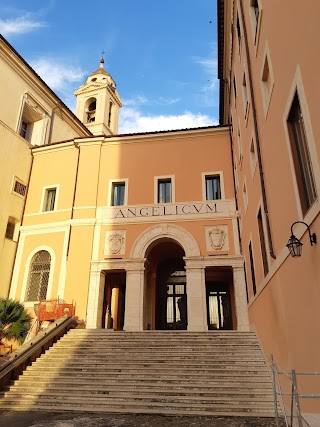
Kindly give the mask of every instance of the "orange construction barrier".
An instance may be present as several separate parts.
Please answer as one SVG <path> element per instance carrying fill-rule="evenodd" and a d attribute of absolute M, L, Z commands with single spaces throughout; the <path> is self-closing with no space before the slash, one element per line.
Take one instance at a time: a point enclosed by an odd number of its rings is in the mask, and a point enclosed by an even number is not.
<path fill-rule="evenodd" d="M 72 304 L 68 304 L 60 300 L 56 299 L 50 300 L 41 300 L 38 305 L 37 312 L 38 321 L 41 322 L 49 320 L 55 320 L 62 317 L 67 315 L 71 316 L 75 316 L 75 306 Z"/>

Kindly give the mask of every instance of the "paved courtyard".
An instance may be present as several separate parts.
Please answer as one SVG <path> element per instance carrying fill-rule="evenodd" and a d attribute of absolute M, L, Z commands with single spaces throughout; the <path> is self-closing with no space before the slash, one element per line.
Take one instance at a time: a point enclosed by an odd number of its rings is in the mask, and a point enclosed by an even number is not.
<path fill-rule="evenodd" d="M 78 415 L 67 413 L 15 412 L 0 412 L 0 425 L 14 427 L 276 427 L 275 420 L 268 418 L 250 418 L 228 417 L 171 417 L 155 415 L 124 415 L 102 414 L 82 414 Z"/>

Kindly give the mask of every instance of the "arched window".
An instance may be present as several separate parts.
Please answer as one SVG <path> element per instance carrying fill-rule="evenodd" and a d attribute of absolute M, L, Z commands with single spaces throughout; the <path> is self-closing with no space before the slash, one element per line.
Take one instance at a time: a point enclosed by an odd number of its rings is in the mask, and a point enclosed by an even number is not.
<path fill-rule="evenodd" d="M 50 272 L 51 258 L 50 253 L 44 250 L 41 250 L 34 255 L 31 261 L 28 282 L 26 301 L 38 301 L 46 298 Z"/>

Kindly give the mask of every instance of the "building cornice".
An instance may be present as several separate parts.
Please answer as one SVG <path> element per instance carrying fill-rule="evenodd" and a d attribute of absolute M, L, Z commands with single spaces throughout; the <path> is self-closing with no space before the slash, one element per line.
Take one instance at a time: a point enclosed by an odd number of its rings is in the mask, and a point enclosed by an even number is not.
<path fill-rule="evenodd" d="M 73 113 L 46 83 L 41 78 L 35 71 L 7 41 L 1 34 L 0 37 L 0 57 L 35 90 L 40 98 L 44 98 L 51 107 L 53 109 L 58 106 L 63 110 L 64 120 L 80 134 L 87 136 L 91 135 L 91 132 L 87 128 Z"/>

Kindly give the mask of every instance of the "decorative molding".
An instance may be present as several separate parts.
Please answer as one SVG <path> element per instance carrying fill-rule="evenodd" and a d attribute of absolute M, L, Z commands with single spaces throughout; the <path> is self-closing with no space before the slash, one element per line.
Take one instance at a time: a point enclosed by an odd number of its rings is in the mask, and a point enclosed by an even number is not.
<path fill-rule="evenodd" d="M 105 234 L 104 255 L 123 255 L 125 254 L 126 232 L 125 230 L 118 230 L 114 231 L 106 231 Z"/>
<path fill-rule="evenodd" d="M 221 250 L 225 251 L 229 250 L 229 246 L 228 225 L 219 225 L 215 226 L 205 226 L 205 232 L 206 248 L 208 252 L 215 251 L 221 251 Z"/>
<path fill-rule="evenodd" d="M 163 230 L 163 223 L 149 228 L 140 234 L 133 246 L 131 252 L 131 258 L 136 259 L 145 258 L 147 250 L 152 243 L 159 239 L 163 239 L 164 238 L 173 240 L 179 244 L 184 250 L 186 257 L 195 256 L 200 256 L 200 249 L 196 240 L 191 234 L 190 232 L 179 226 L 171 224 L 167 224 L 167 229 L 164 235 Z"/>

